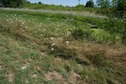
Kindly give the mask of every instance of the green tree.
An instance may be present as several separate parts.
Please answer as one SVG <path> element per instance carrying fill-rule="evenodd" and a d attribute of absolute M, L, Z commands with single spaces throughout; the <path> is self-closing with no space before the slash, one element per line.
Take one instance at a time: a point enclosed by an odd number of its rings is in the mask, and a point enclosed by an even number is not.
<path fill-rule="evenodd" d="M 96 0 L 96 2 L 97 6 L 101 8 L 105 8 L 110 6 L 110 0 Z"/>
<path fill-rule="evenodd" d="M 39 0 L 38 4 L 42 4 Z"/>
<path fill-rule="evenodd" d="M 26 2 L 26 0 L 1 0 L 0 2 L 6 7 L 18 7 Z"/>
<path fill-rule="evenodd" d="M 27 4 L 31 4 L 31 2 L 30 1 L 26 1 Z"/>
<path fill-rule="evenodd" d="M 97 0 L 98 6 L 101 8 L 109 9 L 109 11 L 105 10 L 103 11 L 106 11 L 108 18 L 106 19 L 108 19 L 107 24 L 108 25 L 104 28 L 111 33 L 113 37 L 114 40 L 112 41 L 117 42 L 115 40 L 117 35 L 119 35 L 122 41 L 122 44 L 126 44 L 126 0 Z"/>
<path fill-rule="evenodd" d="M 93 0 L 89 0 L 89 2 L 88 0 L 85 7 L 94 7 L 94 3 Z"/>
<path fill-rule="evenodd" d="M 118 13 L 118 15 L 123 17 L 125 15 L 126 11 L 126 0 L 113 0 L 114 6 L 116 13 Z"/>
<path fill-rule="evenodd" d="M 84 4 L 79 4 L 74 7 L 79 8 L 83 9 L 84 8 Z"/>
<path fill-rule="evenodd" d="M 114 10 L 112 12 L 117 21 L 117 23 L 115 27 L 117 28 L 115 29 L 119 31 L 116 32 L 120 33 L 122 41 L 122 44 L 126 44 L 126 0 L 113 0 L 113 8 Z"/>

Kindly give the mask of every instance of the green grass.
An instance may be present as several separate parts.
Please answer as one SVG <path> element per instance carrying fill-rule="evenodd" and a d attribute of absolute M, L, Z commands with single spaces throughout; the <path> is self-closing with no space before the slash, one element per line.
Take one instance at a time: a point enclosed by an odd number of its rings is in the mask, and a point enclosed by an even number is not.
<path fill-rule="evenodd" d="M 73 7 L 75 6 L 71 7 L 67 6 L 55 5 L 39 4 L 24 4 L 24 5 L 20 7 L 24 8 L 35 9 L 42 9 L 46 10 L 44 9 L 49 10 L 55 10 L 53 11 L 58 10 L 62 11 L 60 10 L 65 11 L 78 11 L 83 12 L 84 11 L 93 12 L 97 12 L 95 11 L 99 9 L 95 8 L 91 8 L 83 7 Z"/>
<path fill-rule="evenodd" d="M 120 68 L 115 64 L 118 62 L 112 60 L 107 57 L 115 55 L 111 54 L 115 52 L 119 55 L 123 55 L 122 49 L 126 51 L 125 47 L 120 46 L 117 49 L 118 52 L 116 52 L 115 45 L 108 46 L 104 41 L 105 37 L 110 43 L 111 34 L 106 31 L 99 29 L 95 30 L 90 28 L 89 23 L 93 23 L 94 25 L 98 25 L 101 29 L 104 20 L 88 17 L 77 16 L 58 14 L 38 13 L 26 12 L 12 11 L 8 11 L 0 10 L 0 84 L 37 84 L 65 84 L 63 83 L 72 84 L 74 83 L 79 84 L 87 83 L 86 84 L 117 84 L 121 83 L 125 84 L 125 71 Z M 71 35 L 76 29 L 80 29 L 89 32 L 93 37 L 89 39 L 84 39 L 77 40 Z M 112 53 L 110 53 L 108 49 L 110 49 Z M 101 44 L 98 44 L 100 40 Z M 92 42 L 92 40 L 95 41 L 96 42 Z"/>

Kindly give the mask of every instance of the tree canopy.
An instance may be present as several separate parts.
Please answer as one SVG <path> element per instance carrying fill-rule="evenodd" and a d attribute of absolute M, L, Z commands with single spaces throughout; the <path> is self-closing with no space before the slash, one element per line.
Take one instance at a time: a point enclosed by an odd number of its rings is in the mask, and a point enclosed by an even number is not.
<path fill-rule="evenodd" d="M 89 0 L 89 2 L 88 0 L 85 7 L 94 7 L 94 3 L 93 0 Z"/>
<path fill-rule="evenodd" d="M 121 12 L 119 13 L 124 14 L 126 11 L 126 0 L 116 0 L 116 4 L 115 2 L 116 6 L 115 4 L 116 8 L 115 6 L 116 10 L 116 11 Z"/>
<path fill-rule="evenodd" d="M 25 0 L 0 0 L 0 3 L 4 5 L 2 6 L 9 7 L 18 7 L 27 1 Z"/>

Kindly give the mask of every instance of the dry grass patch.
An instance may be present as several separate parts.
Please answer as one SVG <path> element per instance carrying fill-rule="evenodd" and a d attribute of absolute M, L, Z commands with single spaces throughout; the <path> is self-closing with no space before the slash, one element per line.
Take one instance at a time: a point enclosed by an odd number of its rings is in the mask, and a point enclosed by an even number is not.
<path fill-rule="evenodd" d="M 81 77 L 81 76 L 75 73 L 76 72 L 71 72 L 69 76 L 69 78 L 70 84 L 87 84 Z"/>
<path fill-rule="evenodd" d="M 8 82 L 11 83 L 13 82 L 14 78 L 14 73 L 8 73 L 7 76 Z"/>
<path fill-rule="evenodd" d="M 126 57 L 126 48 L 124 47 L 116 47 L 117 45 L 110 46 L 106 44 L 98 44 L 90 42 L 84 42 L 78 41 L 72 40 L 74 41 L 69 41 L 69 43 L 66 43 L 66 41 L 62 39 L 62 40 L 57 39 L 57 41 L 55 37 L 55 40 L 46 42 L 46 44 L 47 42 L 49 47 L 48 47 L 50 51 L 49 53 L 52 54 L 57 57 L 57 56 L 62 58 L 65 59 L 71 59 L 76 60 L 76 61 L 81 63 L 81 62 L 87 65 L 91 65 L 96 62 L 97 62 L 96 65 L 97 65 L 101 62 L 104 61 L 108 60 L 106 61 L 114 61 L 116 64 L 116 62 L 121 65 L 119 65 L 119 66 L 126 65 L 125 63 L 126 63 L 125 59 Z M 51 50 L 51 48 L 54 48 L 54 50 Z M 51 46 L 52 44 L 56 44 L 52 46 Z M 98 61 L 100 62 L 98 63 L 97 61 Z"/>
<path fill-rule="evenodd" d="M 49 72 L 44 75 L 47 80 L 54 80 L 60 83 L 64 84 L 64 82 L 63 78 L 61 74 L 55 71 L 51 72 Z"/>

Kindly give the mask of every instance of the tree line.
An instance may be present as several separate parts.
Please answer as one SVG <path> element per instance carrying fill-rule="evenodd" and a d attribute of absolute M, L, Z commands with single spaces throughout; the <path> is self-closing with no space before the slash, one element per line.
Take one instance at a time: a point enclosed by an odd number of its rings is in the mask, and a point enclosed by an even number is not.
<path fill-rule="evenodd" d="M 23 4 L 27 2 L 27 0 L 0 0 L 0 4 L 5 7 L 16 7 L 14 8 L 18 7 Z"/>
<path fill-rule="evenodd" d="M 24 0 L 0 0 L 0 4 L 2 4 L 2 6 L 7 7 L 18 7 L 23 4 L 25 3 L 29 3 L 30 5 L 30 1 Z M 94 3 L 93 0 L 89 0 L 89 2 L 88 0 L 85 6 L 86 7 L 94 7 Z M 80 5 L 80 0 L 78 0 L 79 4 L 77 5 Z M 41 4 L 40 0 L 38 3 L 39 4 Z"/>

